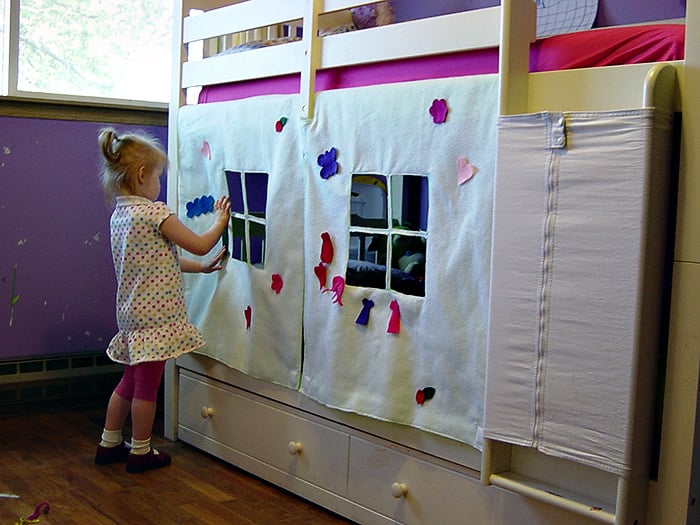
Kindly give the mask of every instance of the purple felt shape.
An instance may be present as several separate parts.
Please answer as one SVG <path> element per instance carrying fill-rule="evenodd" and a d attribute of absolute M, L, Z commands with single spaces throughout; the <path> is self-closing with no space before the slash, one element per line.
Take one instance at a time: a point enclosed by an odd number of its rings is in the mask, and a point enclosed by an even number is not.
<path fill-rule="evenodd" d="M 327 179 L 332 176 L 336 174 L 338 170 L 338 165 L 336 159 L 337 152 L 335 148 L 331 148 L 318 156 L 317 161 L 318 165 L 321 166 L 321 170 L 320 175 L 322 179 Z"/>
<path fill-rule="evenodd" d="M 437 124 L 442 123 L 446 121 L 448 110 L 447 101 L 444 99 L 434 99 L 431 106 L 429 110 L 429 114 L 433 117 L 433 122 Z"/>

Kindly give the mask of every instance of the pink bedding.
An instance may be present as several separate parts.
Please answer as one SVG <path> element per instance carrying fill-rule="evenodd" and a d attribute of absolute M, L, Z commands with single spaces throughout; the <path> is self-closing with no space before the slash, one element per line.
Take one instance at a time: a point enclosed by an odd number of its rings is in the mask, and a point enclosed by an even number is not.
<path fill-rule="evenodd" d="M 642 26 L 632 26 L 596 29 L 555 36 L 539 40 L 532 44 L 530 54 L 530 71 L 535 72 L 615 65 L 680 60 L 684 58 L 685 26 L 680 24 L 657 24 Z M 494 48 L 435 56 L 420 57 L 390 62 L 321 70 L 317 72 L 316 91 L 351 87 L 437 78 L 493 73 L 498 71 L 498 50 Z M 268 94 L 290 94 L 299 92 L 299 74 L 204 87 L 199 96 L 199 103 L 232 100 Z"/>

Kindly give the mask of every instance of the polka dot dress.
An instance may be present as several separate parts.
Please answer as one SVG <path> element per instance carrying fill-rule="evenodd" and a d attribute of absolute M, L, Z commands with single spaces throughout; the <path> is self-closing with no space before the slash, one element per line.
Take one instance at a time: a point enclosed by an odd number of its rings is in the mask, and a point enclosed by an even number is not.
<path fill-rule="evenodd" d="M 160 224 L 172 213 L 164 203 L 151 201 L 145 198 L 134 196 L 118 197 L 110 223 L 112 254 L 118 285 L 116 302 L 118 331 L 106 351 L 112 360 L 130 365 L 148 361 L 160 361 L 178 356 L 201 347 L 204 343 L 201 333 L 188 321 L 184 298 L 182 274 L 175 245 L 159 231 Z"/>

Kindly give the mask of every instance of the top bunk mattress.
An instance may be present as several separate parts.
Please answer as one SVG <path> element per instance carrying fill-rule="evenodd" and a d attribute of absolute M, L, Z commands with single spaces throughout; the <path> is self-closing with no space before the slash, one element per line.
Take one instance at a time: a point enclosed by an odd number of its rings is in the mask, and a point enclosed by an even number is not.
<path fill-rule="evenodd" d="M 535 41 L 530 47 L 530 72 L 537 72 L 680 60 L 684 59 L 685 35 L 685 24 L 651 24 L 638 26 L 626 26 L 595 29 L 553 36 Z M 394 61 L 318 70 L 316 78 L 316 91 L 321 91 L 381 84 L 494 73 L 498 71 L 499 52 L 497 47 L 431 56 L 424 56 Z M 202 88 L 198 98 L 198 103 L 205 103 L 239 99 L 263 95 L 300 93 L 300 74 L 292 74 L 277 77 L 206 86 Z"/>

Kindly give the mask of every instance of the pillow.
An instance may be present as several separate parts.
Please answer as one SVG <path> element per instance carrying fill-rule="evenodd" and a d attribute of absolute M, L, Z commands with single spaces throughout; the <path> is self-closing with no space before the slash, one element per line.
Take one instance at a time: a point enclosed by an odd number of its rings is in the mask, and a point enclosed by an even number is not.
<path fill-rule="evenodd" d="M 350 9 L 354 25 L 359 29 L 374 27 L 393 23 L 394 19 L 393 11 L 390 2 L 386 1 Z"/>

